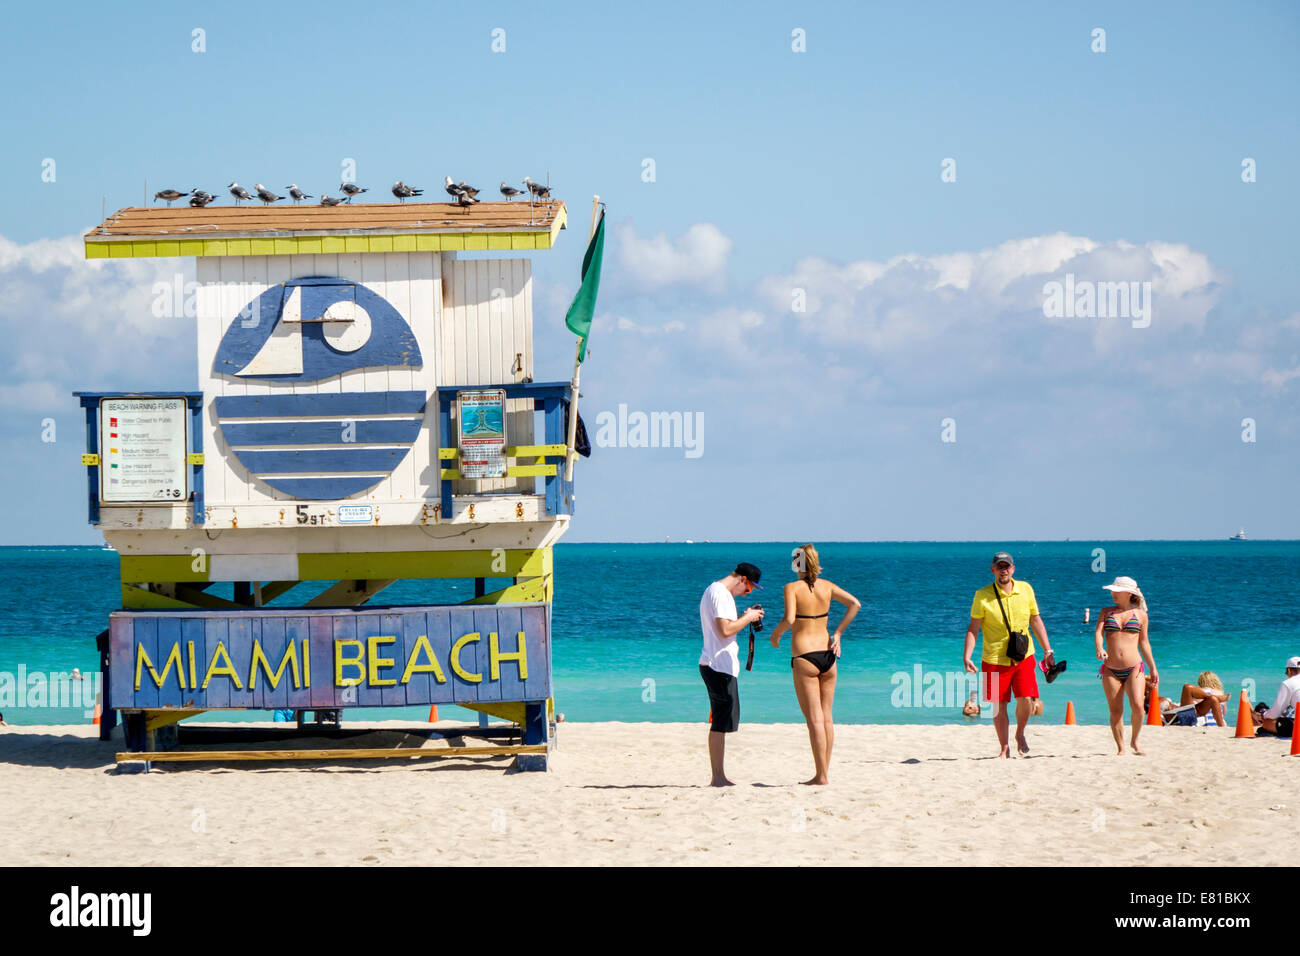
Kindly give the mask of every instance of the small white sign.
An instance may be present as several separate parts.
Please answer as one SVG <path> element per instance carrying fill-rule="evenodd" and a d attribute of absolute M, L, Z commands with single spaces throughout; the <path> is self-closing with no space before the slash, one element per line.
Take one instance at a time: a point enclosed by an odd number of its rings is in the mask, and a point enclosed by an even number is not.
<path fill-rule="evenodd" d="M 337 507 L 337 518 L 340 524 L 363 523 L 372 523 L 374 519 L 373 506 L 366 504 L 344 504 Z"/>
<path fill-rule="evenodd" d="M 188 498 L 187 451 L 187 406 L 183 398 L 120 398 L 102 400 L 100 404 L 100 501 L 116 503 L 179 502 Z"/>

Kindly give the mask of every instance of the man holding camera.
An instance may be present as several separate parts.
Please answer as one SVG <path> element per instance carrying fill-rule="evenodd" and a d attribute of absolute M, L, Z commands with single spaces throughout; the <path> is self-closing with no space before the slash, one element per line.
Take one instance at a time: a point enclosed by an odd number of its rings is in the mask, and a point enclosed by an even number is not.
<path fill-rule="evenodd" d="M 703 647 L 699 663 L 701 675 L 707 687 L 711 708 L 711 724 L 709 736 L 709 750 L 712 773 L 711 785 L 717 787 L 734 785 L 724 774 L 725 734 L 738 730 L 739 714 L 738 678 L 740 667 L 736 637 L 748 624 L 762 622 L 764 611 L 760 606 L 752 606 L 742 615 L 738 615 L 734 598 L 748 595 L 757 587 L 762 572 L 755 565 L 742 562 L 726 577 L 709 585 L 700 602 L 700 617 L 703 636 Z"/>
<path fill-rule="evenodd" d="M 1044 664 L 1049 667 L 1055 662 L 1032 588 L 1028 583 L 1014 579 L 1014 562 L 1011 554 L 1000 552 L 993 556 L 992 567 L 995 582 L 975 592 L 965 639 L 964 663 L 967 673 L 978 673 L 971 659 L 977 631 L 982 631 L 982 660 L 980 670 L 984 686 L 983 696 L 995 705 L 994 724 L 1000 745 L 1000 757 L 1010 757 L 1007 705 L 1013 695 L 1017 698 L 1016 713 L 1017 718 L 1016 741 L 1021 755 L 1030 752 L 1024 733 L 1038 692 L 1034 642 L 1028 631 L 1039 637 L 1044 650 Z"/>

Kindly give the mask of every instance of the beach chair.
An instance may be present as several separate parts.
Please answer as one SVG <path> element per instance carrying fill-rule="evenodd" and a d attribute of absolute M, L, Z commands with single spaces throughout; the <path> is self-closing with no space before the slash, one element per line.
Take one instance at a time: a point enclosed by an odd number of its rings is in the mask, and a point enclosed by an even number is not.
<path fill-rule="evenodd" d="M 1195 725 L 1195 704 L 1189 704 L 1172 708 L 1162 711 L 1162 725 L 1167 726 L 1175 724 L 1180 725 Z M 1189 723 L 1188 718 L 1179 716 L 1190 712 L 1193 719 Z"/>

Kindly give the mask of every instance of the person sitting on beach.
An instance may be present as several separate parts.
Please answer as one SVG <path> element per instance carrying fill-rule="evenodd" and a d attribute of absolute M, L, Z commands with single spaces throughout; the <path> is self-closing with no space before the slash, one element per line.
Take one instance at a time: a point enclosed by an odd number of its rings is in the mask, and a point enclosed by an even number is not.
<path fill-rule="evenodd" d="M 820 576 L 821 568 L 817 551 L 811 543 L 795 550 L 791 567 L 800 579 L 786 585 L 784 591 L 785 614 L 769 638 L 773 647 L 779 647 L 780 637 L 789 629 L 792 636 L 791 664 L 796 695 L 807 724 L 816 772 L 805 784 L 822 785 L 828 783 L 828 770 L 834 738 L 832 708 L 837 676 L 837 661 L 841 654 L 841 636 L 860 608 L 862 603 L 851 594 Z M 847 611 L 832 635 L 827 629 L 829 610 L 833 600 L 846 605 Z"/>
<path fill-rule="evenodd" d="M 1197 678 L 1196 684 L 1183 684 L 1179 706 L 1194 704 L 1197 717 L 1204 718 L 1211 714 L 1216 725 L 1220 727 L 1228 727 L 1223 708 L 1230 699 L 1230 695 L 1223 689 L 1220 679 L 1212 671 L 1203 671 Z"/>
<path fill-rule="evenodd" d="M 978 717 L 981 712 L 981 707 L 978 698 L 978 692 L 972 692 L 969 698 L 964 704 L 962 710 L 962 715 L 969 718 Z"/>
<path fill-rule="evenodd" d="M 1126 693 L 1130 701 L 1131 717 L 1131 746 L 1135 754 L 1143 755 L 1138 739 L 1146 714 L 1144 695 L 1146 688 L 1143 657 L 1150 666 L 1150 679 L 1153 686 L 1158 684 L 1158 675 L 1148 637 L 1148 618 L 1142 593 L 1133 578 L 1120 576 L 1113 583 L 1102 587 L 1111 592 L 1117 604 L 1102 609 L 1097 620 L 1094 637 L 1097 657 L 1101 662 L 1099 673 L 1110 712 L 1110 727 L 1120 755 L 1125 753 L 1123 738 L 1123 703 Z"/>
<path fill-rule="evenodd" d="M 1044 661 L 1050 665 L 1055 661 L 1032 587 L 1028 583 L 1014 579 L 1014 560 L 1009 553 L 999 552 L 993 556 L 991 568 L 995 582 L 975 592 L 965 636 L 964 665 L 968 673 L 980 673 L 985 684 L 983 698 L 996 703 L 993 722 L 1000 746 L 999 757 L 1010 757 L 1008 704 L 1014 694 L 1016 698 L 1016 737 L 1018 753 L 1026 754 L 1030 751 L 1024 732 L 1039 692 L 1036 677 L 1035 644 L 1027 632 L 1031 630 L 1043 645 Z M 1007 655 L 1012 633 L 1026 637 L 1026 655 L 1017 661 Z M 976 669 L 972 657 L 977 632 L 982 635 L 982 653 L 980 669 Z"/>
<path fill-rule="evenodd" d="M 708 746 L 712 773 L 711 786 L 719 787 L 735 785 L 724 776 L 725 734 L 738 730 L 739 714 L 738 678 L 740 670 L 736 635 L 752 622 L 760 622 L 764 614 L 762 607 L 753 607 L 738 616 L 734 598 L 748 595 L 759 586 L 760 568 L 742 561 L 729 576 L 709 584 L 700 602 L 700 618 L 703 637 L 703 647 L 698 667 L 708 693 L 711 709 L 711 721 Z"/>
<path fill-rule="evenodd" d="M 1294 731 L 1294 722 L 1297 704 L 1300 703 L 1300 656 L 1292 656 L 1285 664 L 1286 679 L 1282 682 L 1273 705 L 1261 714 L 1257 711 L 1253 715 L 1254 723 L 1269 733 L 1288 738 Z"/>

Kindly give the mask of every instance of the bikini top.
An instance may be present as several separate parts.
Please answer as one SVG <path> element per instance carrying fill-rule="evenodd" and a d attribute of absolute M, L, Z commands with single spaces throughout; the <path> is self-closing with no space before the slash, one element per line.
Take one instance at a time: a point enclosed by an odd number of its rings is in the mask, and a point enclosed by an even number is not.
<path fill-rule="evenodd" d="M 1141 622 L 1138 616 L 1136 616 L 1123 623 L 1122 627 L 1113 617 L 1107 618 L 1103 624 L 1103 632 L 1117 632 L 1122 631 L 1128 633 L 1139 633 L 1141 629 Z"/>
<path fill-rule="evenodd" d="M 827 611 L 820 614 L 797 614 L 794 616 L 798 619 L 813 619 L 828 618 L 829 612 L 829 606 Z"/>

